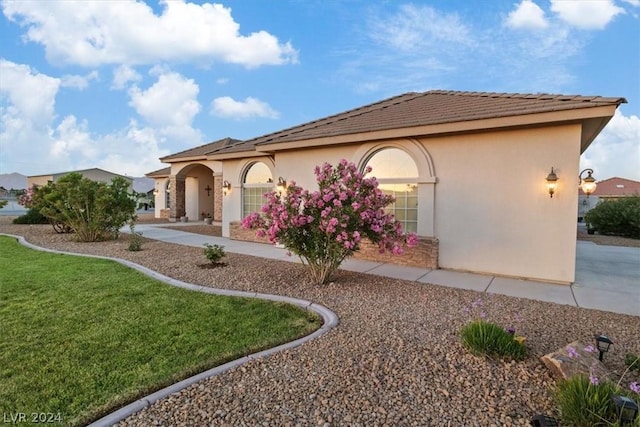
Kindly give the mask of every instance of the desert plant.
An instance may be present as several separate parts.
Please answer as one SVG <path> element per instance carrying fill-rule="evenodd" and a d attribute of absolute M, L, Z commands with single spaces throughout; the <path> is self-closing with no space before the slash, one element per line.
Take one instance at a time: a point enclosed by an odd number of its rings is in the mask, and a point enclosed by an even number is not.
<path fill-rule="evenodd" d="M 130 224 L 130 242 L 128 248 L 129 251 L 138 251 L 142 250 L 142 237 L 141 237 L 143 233 L 135 231 L 135 223 L 132 221 Z"/>
<path fill-rule="evenodd" d="M 25 214 L 13 219 L 13 224 L 47 224 L 50 222 L 48 218 L 41 214 L 38 209 L 33 208 L 29 208 Z"/>
<path fill-rule="evenodd" d="M 83 178 L 80 173 L 69 173 L 55 183 L 51 183 L 36 190 L 30 202 L 31 206 L 36 208 L 54 224 L 61 224 L 74 232 L 78 241 L 97 241 L 117 238 L 121 227 L 134 218 L 135 210 L 135 203 L 129 192 L 129 185 L 125 179 L 120 177 L 114 178 L 110 184 L 93 181 L 87 178 Z"/>
<path fill-rule="evenodd" d="M 8 201 L 6 200 L 0 200 L 0 209 L 4 208 L 8 203 Z"/>
<path fill-rule="evenodd" d="M 627 353 L 624 360 L 628 370 L 635 370 L 639 372 L 640 372 L 640 355 L 629 353 Z"/>
<path fill-rule="evenodd" d="M 290 252 L 299 256 L 308 269 L 313 283 L 322 284 L 328 282 L 343 260 L 359 250 L 361 239 L 366 238 L 379 246 L 381 252 L 388 250 L 395 254 L 402 254 L 404 244 L 410 247 L 418 243 L 415 234 L 404 235 L 401 223 L 391 214 L 385 212 L 385 208 L 394 201 L 394 197 L 384 194 L 379 188 L 375 178 L 365 178 L 355 165 L 343 159 L 335 168 L 327 163 L 314 169 L 319 189 L 313 192 L 303 189 L 292 182 L 284 195 L 274 191 L 265 194 L 266 202 L 262 207 L 262 214 L 254 213 L 244 218 L 242 224 L 244 228 L 257 228 L 259 236 L 267 236 L 271 242 L 283 244 Z M 365 174 L 371 172 L 371 168 L 366 168 Z"/>
<path fill-rule="evenodd" d="M 585 215 L 585 221 L 589 227 L 594 229 L 603 234 L 609 234 L 635 238 L 640 238 L 640 195 L 636 195 L 631 197 L 627 197 L 609 201 L 602 201 Z"/>
<path fill-rule="evenodd" d="M 461 330 L 462 344 L 475 354 L 504 357 L 516 360 L 523 360 L 527 355 L 527 349 L 524 344 L 516 340 L 513 335 L 502 327 L 494 323 L 483 320 L 475 320 L 465 325 Z"/>
<path fill-rule="evenodd" d="M 219 262 L 226 255 L 224 250 L 224 246 L 218 245 L 216 244 L 212 245 L 207 243 L 203 245 L 205 246 L 204 252 L 205 257 L 212 263 L 215 264 Z"/>

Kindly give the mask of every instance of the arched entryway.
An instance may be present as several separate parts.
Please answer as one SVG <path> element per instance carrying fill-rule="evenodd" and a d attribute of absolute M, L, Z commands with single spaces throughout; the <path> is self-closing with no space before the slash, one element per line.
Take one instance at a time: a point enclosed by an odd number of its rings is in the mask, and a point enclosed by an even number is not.
<path fill-rule="evenodd" d="M 177 174 L 170 177 L 170 218 L 177 221 L 186 216 L 189 220 L 201 220 L 206 217 L 211 217 L 215 221 L 221 221 L 221 204 L 222 198 L 221 175 L 204 164 L 196 163 L 185 166 Z"/>

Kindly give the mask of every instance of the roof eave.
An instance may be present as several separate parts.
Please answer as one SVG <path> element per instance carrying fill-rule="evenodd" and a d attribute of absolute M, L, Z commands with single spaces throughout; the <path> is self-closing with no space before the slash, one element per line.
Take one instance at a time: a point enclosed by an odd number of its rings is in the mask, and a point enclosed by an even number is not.
<path fill-rule="evenodd" d="M 277 151 L 324 146 L 376 140 L 421 136 L 478 132 L 484 132 L 488 130 L 497 129 L 526 127 L 573 122 L 584 122 L 595 119 L 602 119 L 603 123 L 591 135 L 586 148 L 611 118 L 615 112 L 617 105 L 606 105 L 594 107 L 520 115 L 436 124 L 349 134 L 337 135 L 301 140 L 295 140 L 276 143 L 271 143 L 259 146 L 261 150 L 273 152 Z"/>
<path fill-rule="evenodd" d="M 263 151 L 250 150 L 252 151 L 243 151 L 213 154 L 207 157 L 208 160 L 216 160 L 218 161 L 235 159 L 241 158 L 258 157 L 270 156 L 270 153 Z"/>

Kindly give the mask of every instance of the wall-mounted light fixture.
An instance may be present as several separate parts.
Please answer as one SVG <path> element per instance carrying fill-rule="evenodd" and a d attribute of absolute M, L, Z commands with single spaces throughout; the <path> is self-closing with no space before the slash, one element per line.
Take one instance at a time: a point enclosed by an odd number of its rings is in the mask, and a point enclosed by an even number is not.
<path fill-rule="evenodd" d="M 554 171 L 554 169 L 552 166 L 551 172 L 547 175 L 546 179 L 548 191 L 549 193 L 551 198 L 552 198 L 557 188 L 557 182 L 559 178 L 558 177 Z"/>
<path fill-rule="evenodd" d="M 223 191 L 223 193 L 225 196 L 231 192 L 231 184 L 229 181 L 225 180 L 224 181 L 222 185 Z"/>
<path fill-rule="evenodd" d="M 282 177 L 280 177 L 278 178 L 277 187 L 279 191 L 283 191 L 286 187 L 286 180 Z"/>
<path fill-rule="evenodd" d="M 579 185 L 583 192 L 588 196 L 594 192 L 597 186 L 595 178 L 592 177 L 593 171 L 590 167 L 580 172 L 579 177 Z M 586 172 L 588 177 L 582 178 L 582 175 Z"/>

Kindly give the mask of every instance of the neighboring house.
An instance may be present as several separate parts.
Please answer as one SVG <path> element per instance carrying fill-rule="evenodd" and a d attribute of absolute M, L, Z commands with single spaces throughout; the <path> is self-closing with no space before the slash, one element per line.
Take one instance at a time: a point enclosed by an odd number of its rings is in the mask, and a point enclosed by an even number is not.
<path fill-rule="evenodd" d="M 33 185 L 42 186 L 46 185 L 49 183 L 57 182 L 61 177 L 73 172 L 81 173 L 83 177 L 88 178 L 94 181 L 109 183 L 111 183 L 112 179 L 116 177 L 120 177 L 126 179 L 129 183 L 129 187 L 132 188 L 133 179 L 129 177 L 117 174 L 97 168 L 83 170 L 69 171 L 51 174 L 28 176 L 27 179 L 27 188 L 31 188 Z"/>
<path fill-rule="evenodd" d="M 3 187 L 1 185 L 0 188 L 0 197 L 5 197 L 9 196 L 9 191 Z"/>
<path fill-rule="evenodd" d="M 422 93 L 408 93 L 338 114 L 245 141 L 225 139 L 160 158 L 171 167 L 146 175 L 156 180 L 156 216 L 167 216 L 172 222 L 182 217 L 199 218 L 201 212 L 212 212 L 215 220 L 221 221 L 223 236 L 240 239 L 253 238 L 238 226 L 242 217 L 261 208 L 263 192 L 275 190 L 279 180 L 293 181 L 305 188 L 317 188 L 313 168 L 324 162 L 336 164 L 343 158 L 356 163 L 361 170 L 370 164 L 383 190 L 397 197 L 392 210 L 407 230 L 417 232 L 421 244 L 393 262 L 571 284 L 575 276 L 575 215 L 578 203 L 575 190 L 579 169 L 579 158 L 609 121 L 624 98 L 612 98 L 539 94 L 513 94 L 443 91 L 430 91 Z M 553 167 L 558 179 L 555 194 L 550 198 L 546 178 Z"/>
<path fill-rule="evenodd" d="M 614 177 L 597 182 L 597 186 L 594 192 L 588 196 L 579 188 L 578 221 L 582 222 L 587 212 L 592 209 L 601 201 L 613 200 L 620 198 L 640 195 L 640 182 L 618 177 Z"/>

